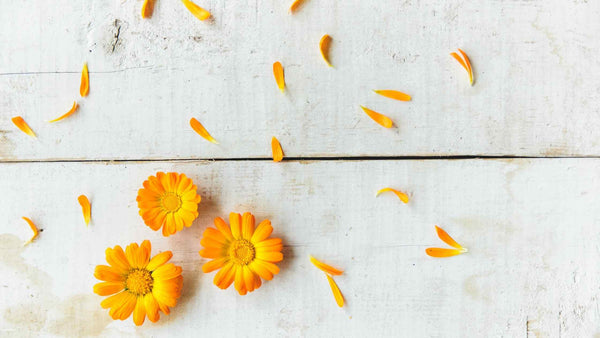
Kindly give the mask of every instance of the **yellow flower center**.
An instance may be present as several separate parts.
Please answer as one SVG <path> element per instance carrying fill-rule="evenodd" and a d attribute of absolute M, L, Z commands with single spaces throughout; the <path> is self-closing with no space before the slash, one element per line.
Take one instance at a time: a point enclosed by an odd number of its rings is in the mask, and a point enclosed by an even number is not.
<path fill-rule="evenodd" d="M 163 197 L 161 202 L 164 209 L 168 212 L 174 212 L 178 211 L 182 204 L 181 199 L 179 196 L 172 192 L 167 192 Z"/>
<path fill-rule="evenodd" d="M 230 246 L 229 251 L 229 255 L 232 261 L 237 264 L 246 265 L 253 261 L 255 254 L 255 248 L 253 244 L 247 240 L 243 239 L 238 239 L 233 242 Z"/>
<path fill-rule="evenodd" d="M 153 284 L 153 279 L 149 270 L 143 269 L 132 269 L 127 276 L 125 284 L 128 291 L 136 295 L 144 295 L 152 290 Z"/>

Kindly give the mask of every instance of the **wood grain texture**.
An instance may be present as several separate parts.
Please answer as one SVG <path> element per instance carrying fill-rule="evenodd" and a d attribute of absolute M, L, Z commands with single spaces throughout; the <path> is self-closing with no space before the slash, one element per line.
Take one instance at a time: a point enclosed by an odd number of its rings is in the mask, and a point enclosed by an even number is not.
<path fill-rule="evenodd" d="M 242 2 L 209 0 L 198 2 L 214 15 L 210 22 L 201 22 L 191 15 L 179 1 L 157 1 L 153 17 L 144 21 L 140 16 L 141 1 L 93 0 L 83 2 L 24 0 L 4 3 L 0 15 L 0 160 L 92 159 L 251 158 L 269 156 L 269 140 L 275 135 L 282 143 L 288 156 L 468 155 L 597 156 L 600 150 L 595 131 L 599 129 L 600 80 L 594 74 L 600 74 L 599 1 L 493 1 L 479 2 L 456 0 L 374 2 L 353 0 L 338 2 L 309 0 L 295 15 L 288 15 L 288 1 L 262 0 Z M 77 92 L 82 62 L 90 63 L 90 93 L 75 116 L 54 126 L 45 121 L 67 111 Z M 462 47 L 470 56 L 475 72 L 476 84 L 470 88 L 465 71 L 448 53 Z M 392 117 L 397 127 L 385 131 L 361 112 L 360 104 Z M 198 118 L 221 144 L 209 145 L 191 130 L 186 122 L 192 117 Z M 40 137 L 37 141 L 27 139 L 9 123 L 13 115 L 22 115 Z M 278 59 L 286 69 L 287 93 L 280 93 L 272 77 L 271 64 Z M 318 41 L 324 33 L 332 35 L 331 59 L 335 68 L 327 67 L 319 55 Z M 409 103 L 385 99 L 373 93 L 371 89 L 395 89 L 409 93 L 414 99 Z"/>
<path fill-rule="evenodd" d="M 536 336 L 590 337 L 600 332 L 599 296 L 600 274 L 600 210 L 600 161 L 591 159 L 544 159 L 536 160 L 393 161 L 248 162 L 56 163 L 0 164 L 0 190 L 5 194 L 0 207 L 0 300 L 0 336 L 38 335 L 167 336 L 195 336 L 199 331 L 214 336 L 240 336 L 375 337 L 404 335 L 414 337 L 517 337 Z M 168 318 L 136 329 L 131 320 L 113 323 L 99 305 L 101 297 L 92 294 L 94 265 L 104 263 L 104 248 L 145 239 L 153 241 L 153 252 L 173 249 L 175 262 L 183 267 L 184 289 L 181 301 Z M 283 237 L 285 258 L 280 274 L 253 293 L 241 298 L 233 289 L 222 291 L 212 285 L 213 274 L 201 274 L 202 259 L 198 256 L 200 234 L 215 216 L 224 216 L 231 211 L 253 211 L 258 219 L 271 218 L 277 236 Z M 183 172 L 196 182 L 203 199 L 199 211 L 201 216 L 191 227 L 167 239 L 147 228 L 137 214 L 135 195 L 145 178 L 159 170 Z M 455 258 L 437 259 L 425 256 L 426 247 L 445 246 L 436 236 L 434 225 L 440 225 L 471 251 Z M 309 262 L 309 253 L 346 271 L 335 279 L 348 302 L 346 308 L 338 309 L 324 275 Z M 408 192 L 412 200 L 405 206 L 393 195 L 374 196 L 382 186 L 393 186 Z M 25 248 L 21 245 L 30 235 L 20 216 L 28 216 L 43 230 L 37 240 Z M 92 223 L 85 227 L 76 197 L 86 193 L 92 204 Z"/>

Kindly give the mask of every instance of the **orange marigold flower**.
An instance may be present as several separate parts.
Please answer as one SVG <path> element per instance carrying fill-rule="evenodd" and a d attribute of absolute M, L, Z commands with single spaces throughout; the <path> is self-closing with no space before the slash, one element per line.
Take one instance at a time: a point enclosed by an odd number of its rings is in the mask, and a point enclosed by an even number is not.
<path fill-rule="evenodd" d="M 269 238 L 273 230 L 269 220 L 263 220 L 255 229 L 255 217 L 247 211 L 243 216 L 237 213 L 230 213 L 229 220 L 230 226 L 223 219 L 218 217 L 214 221 L 216 229 L 209 227 L 204 232 L 200 243 L 204 248 L 199 253 L 201 257 L 213 259 L 204 264 L 202 268 L 205 273 L 220 269 L 214 277 L 214 284 L 222 289 L 226 289 L 235 281 L 235 287 L 240 295 L 244 295 L 257 289 L 262 285 L 261 278 L 265 280 L 271 280 L 275 274 L 279 273 L 279 267 L 274 264 L 283 260 L 282 250 L 283 246 L 281 238 Z"/>
<path fill-rule="evenodd" d="M 136 325 L 143 325 L 146 315 L 151 322 L 157 322 L 160 317 L 159 310 L 168 315 L 170 311 L 169 307 L 174 307 L 181 294 L 183 279 L 181 275 L 182 268 L 171 263 L 167 263 L 172 257 L 172 251 L 166 251 L 158 254 L 151 258 L 151 243 L 147 239 L 140 245 L 133 243 L 127 246 L 125 251 L 118 245 L 113 248 L 106 248 L 106 259 L 109 265 L 98 265 L 95 269 L 94 276 L 103 282 L 95 284 L 93 289 L 95 293 L 101 296 L 111 296 L 100 302 L 103 309 L 110 308 L 109 315 L 114 319 L 126 320 L 133 313 L 133 320 Z"/>
<path fill-rule="evenodd" d="M 143 184 L 144 188 L 139 190 L 137 198 L 139 213 L 147 226 L 156 231 L 162 227 L 162 232 L 165 237 L 172 235 L 186 227 L 190 227 L 192 223 L 198 216 L 197 208 L 202 198 L 197 193 L 197 186 L 185 174 L 157 172 L 156 176 L 150 176 Z"/>

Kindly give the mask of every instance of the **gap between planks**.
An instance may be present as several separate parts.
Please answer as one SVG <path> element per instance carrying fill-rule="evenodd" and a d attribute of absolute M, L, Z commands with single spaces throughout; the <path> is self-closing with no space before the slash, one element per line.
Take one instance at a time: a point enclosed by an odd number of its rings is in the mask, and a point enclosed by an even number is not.
<path fill-rule="evenodd" d="M 450 156 L 325 156 L 291 157 L 284 157 L 283 162 L 321 162 L 334 161 L 395 161 L 428 160 L 475 160 L 479 159 L 488 160 L 534 159 L 600 159 L 600 156 L 515 156 L 507 155 L 503 156 L 483 155 L 452 155 Z M 22 160 L 0 159 L 0 164 L 9 163 L 105 163 L 156 162 L 191 162 L 195 161 L 218 162 L 230 162 L 253 161 L 257 162 L 268 161 L 272 161 L 272 157 L 240 158 L 232 157 L 234 158 L 175 158 L 153 159 L 55 159 L 33 160 Z"/>

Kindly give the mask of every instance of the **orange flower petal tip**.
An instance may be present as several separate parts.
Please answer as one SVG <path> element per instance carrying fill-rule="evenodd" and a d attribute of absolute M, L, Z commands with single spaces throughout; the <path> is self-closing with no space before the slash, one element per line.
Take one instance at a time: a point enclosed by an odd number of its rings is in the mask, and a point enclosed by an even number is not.
<path fill-rule="evenodd" d="M 89 91 L 89 75 L 87 63 L 84 63 L 81 76 L 80 91 L 81 98 L 82 97 L 84 97 L 88 95 Z"/>
<path fill-rule="evenodd" d="M 411 96 L 405 93 L 399 91 L 393 90 L 374 90 L 374 92 L 382 96 L 393 99 L 401 101 L 409 101 L 411 100 Z"/>
<path fill-rule="evenodd" d="M 273 72 L 275 79 L 277 85 L 281 92 L 284 92 L 285 88 L 284 70 L 280 62 L 276 61 L 273 65 Z"/>
<path fill-rule="evenodd" d="M 325 34 L 321 39 L 319 43 L 319 47 L 321 55 L 324 60 L 327 64 L 328 66 L 333 67 L 329 60 L 329 51 L 332 39 L 329 35 Z"/>
<path fill-rule="evenodd" d="M 283 157 L 283 151 L 281 146 L 277 138 L 273 137 L 272 138 L 271 143 L 273 159 L 274 162 L 278 162 L 282 161 Z"/>
<path fill-rule="evenodd" d="M 459 255 L 465 252 L 467 252 L 456 249 L 438 248 L 427 248 L 426 250 L 426 254 L 432 257 L 438 258 L 442 258 L 454 256 Z"/>
<path fill-rule="evenodd" d="M 407 194 L 404 193 L 399 191 L 392 188 L 382 188 L 384 189 L 380 189 L 376 194 L 376 198 L 379 194 L 387 192 L 392 192 L 405 204 L 409 202 L 409 198 Z"/>
<path fill-rule="evenodd" d="M 213 138 L 204 127 L 197 119 L 193 118 L 191 118 L 190 123 L 190 125 L 194 131 L 195 131 L 201 136 L 210 142 L 215 144 L 219 144 L 218 141 Z"/>
<path fill-rule="evenodd" d="M 86 226 L 89 225 L 91 218 L 91 205 L 88 199 L 85 195 L 81 195 L 78 197 L 78 201 L 82 208 L 82 211 L 84 219 Z"/>
<path fill-rule="evenodd" d="M 343 307 L 344 305 L 344 299 L 342 294 L 339 288 L 335 282 L 332 277 L 326 274 L 326 276 L 328 280 L 330 286 L 336 302 L 339 307 Z"/>
<path fill-rule="evenodd" d="M 312 264 L 322 271 L 330 275 L 341 275 L 343 272 L 343 270 L 340 270 L 333 267 L 318 260 L 314 257 L 311 255 L 309 257 Z"/>
<path fill-rule="evenodd" d="M 363 106 L 360 106 L 367 115 L 376 122 L 382 126 L 386 128 L 391 128 L 393 125 L 393 121 L 388 117 L 382 114 L 376 112 L 370 109 Z"/>
<path fill-rule="evenodd" d="M 66 113 L 59 117 L 55 119 L 49 121 L 47 122 L 52 123 L 57 122 L 66 118 L 70 116 L 75 113 L 79 106 L 78 105 L 76 101 L 74 101 L 72 108 Z"/>
<path fill-rule="evenodd" d="M 464 248 L 458 243 L 445 231 L 441 228 L 436 225 L 437 226 L 435 226 L 438 237 L 447 244 L 457 249 L 462 250 L 467 250 Z"/>
<path fill-rule="evenodd" d="M 454 59 L 458 61 L 461 66 L 466 70 L 469 76 L 470 85 L 473 85 L 474 81 L 474 77 L 472 67 L 469 59 L 467 55 L 463 50 L 459 49 L 458 50 L 462 56 L 462 59 L 457 53 L 453 52 L 449 54 L 454 58 Z"/>
<path fill-rule="evenodd" d="M 36 226 L 31 219 L 30 219 L 26 217 L 22 217 L 22 219 L 26 221 L 33 233 L 33 235 L 29 240 L 24 243 L 24 245 L 26 245 L 34 241 L 34 239 L 38 236 L 39 232 L 38 228 Z"/>
<path fill-rule="evenodd" d="M 36 134 L 33 131 L 21 116 L 16 116 L 11 119 L 14 125 L 18 128 L 23 132 L 32 137 L 37 138 Z"/>
<path fill-rule="evenodd" d="M 304 1 L 305 0 L 295 0 L 291 5 L 289 9 L 289 13 L 292 14 L 295 12 L 303 5 Z"/>
<path fill-rule="evenodd" d="M 182 2 L 189 11 L 196 17 L 200 20 L 203 21 L 207 19 L 211 16 L 211 13 L 197 5 L 193 2 L 189 0 L 181 0 Z"/>
<path fill-rule="evenodd" d="M 141 11 L 141 17 L 145 19 L 145 18 L 149 18 L 152 16 L 154 8 L 155 0 L 145 0 L 142 6 Z"/>

